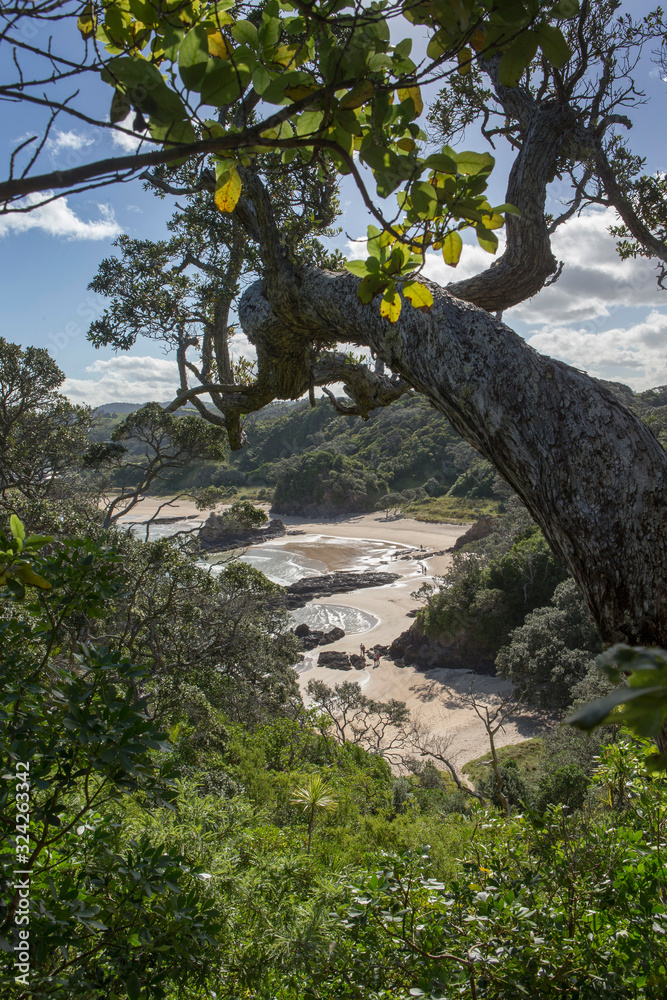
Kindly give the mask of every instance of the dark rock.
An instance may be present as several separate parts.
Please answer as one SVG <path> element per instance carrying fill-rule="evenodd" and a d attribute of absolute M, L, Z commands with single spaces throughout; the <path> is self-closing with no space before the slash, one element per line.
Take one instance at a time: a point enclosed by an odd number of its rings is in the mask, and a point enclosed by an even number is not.
<path fill-rule="evenodd" d="M 199 532 L 199 541 L 202 548 L 207 551 L 221 551 L 237 548 L 243 548 L 269 541 L 286 533 L 286 528 L 281 520 L 271 520 L 265 527 L 248 529 L 230 528 L 219 514 L 211 513 Z"/>
<path fill-rule="evenodd" d="M 339 640 L 345 637 L 345 631 L 339 627 L 335 627 L 325 634 L 322 630 L 311 630 L 307 623 L 303 623 L 292 630 L 300 640 L 302 648 L 306 650 L 310 650 L 318 646 L 323 646 Z"/>
<path fill-rule="evenodd" d="M 493 532 L 495 527 L 495 521 L 493 517 L 483 516 L 473 523 L 469 529 L 457 539 L 454 545 L 446 551 L 451 552 L 460 550 L 463 546 L 471 542 L 485 538 Z"/>
<path fill-rule="evenodd" d="M 328 642 L 332 642 L 337 641 L 345 637 L 345 631 L 339 627 L 333 627 L 329 632 L 325 634 L 325 638 Z"/>
<path fill-rule="evenodd" d="M 352 670 L 353 666 L 350 655 L 344 652 L 330 651 L 326 651 L 319 654 L 318 662 L 318 666 L 341 670 Z"/>
<path fill-rule="evenodd" d="M 323 597 L 364 588 L 383 586 L 393 582 L 399 578 L 398 574 L 386 572 L 367 572 L 363 573 L 347 572 L 336 572 L 325 576 L 307 577 L 294 583 L 287 587 L 285 596 L 282 600 L 287 609 L 291 610 L 304 606 L 315 598 Z"/>
<path fill-rule="evenodd" d="M 392 642 L 387 655 L 395 662 L 401 661 L 400 666 L 410 665 L 424 671 L 441 668 L 470 670 L 481 675 L 495 676 L 494 654 L 490 648 L 479 646 L 464 630 L 452 637 L 442 635 L 436 639 L 428 639 L 417 625 L 413 625 Z"/>
<path fill-rule="evenodd" d="M 366 664 L 366 658 L 358 654 L 350 654 L 350 661 L 354 669 L 361 670 L 365 668 Z"/>

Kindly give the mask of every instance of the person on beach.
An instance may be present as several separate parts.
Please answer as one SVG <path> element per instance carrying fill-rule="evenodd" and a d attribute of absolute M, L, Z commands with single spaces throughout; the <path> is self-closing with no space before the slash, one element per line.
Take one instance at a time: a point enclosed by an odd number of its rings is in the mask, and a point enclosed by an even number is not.
<path fill-rule="evenodd" d="M 360 651 L 361 655 L 365 660 L 366 654 L 366 648 L 365 646 L 362 642 L 360 646 Z"/>

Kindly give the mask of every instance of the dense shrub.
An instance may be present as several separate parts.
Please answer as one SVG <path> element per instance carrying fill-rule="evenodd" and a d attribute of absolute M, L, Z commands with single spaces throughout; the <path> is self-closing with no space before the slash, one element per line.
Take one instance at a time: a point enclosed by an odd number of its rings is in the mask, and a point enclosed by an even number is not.
<path fill-rule="evenodd" d="M 557 586 L 548 605 L 536 609 L 527 615 L 524 623 L 512 631 L 506 644 L 498 652 L 496 663 L 499 674 L 511 680 L 519 693 L 547 708 L 563 709 L 572 703 L 574 686 L 583 679 L 591 668 L 596 655 L 602 651 L 602 645 L 596 627 L 575 583 L 569 578 Z"/>

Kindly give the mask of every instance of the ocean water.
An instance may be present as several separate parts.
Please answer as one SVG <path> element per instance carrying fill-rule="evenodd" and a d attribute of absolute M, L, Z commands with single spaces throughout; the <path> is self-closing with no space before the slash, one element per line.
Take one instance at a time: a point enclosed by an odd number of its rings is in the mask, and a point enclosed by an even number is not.
<path fill-rule="evenodd" d="M 327 565 L 323 562 L 300 553 L 290 551 L 285 549 L 262 546 L 258 546 L 250 549 L 240 557 L 239 561 L 247 563 L 262 571 L 270 580 L 283 586 L 287 586 L 306 577 L 325 575 L 328 571 Z"/>
<path fill-rule="evenodd" d="M 166 523 L 154 523 L 149 526 L 149 540 L 155 540 L 166 537 L 169 537 L 181 532 L 193 533 L 201 527 L 204 522 L 196 519 L 189 518 Z M 146 524 L 143 522 L 132 522 L 131 520 L 122 518 L 118 523 L 119 528 L 125 528 L 129 527 L 134 535 L 141 540 L 146 540 Z"/>
<path fill-rule="evenodd" d="M 311 604 L 292 612 L 291 616 L 295 625 L 306 623 L 314 630 L 328 631 L 334 627 L 342 628 L 348 634 L 356 634 L 365 632 L 375 627 L 379 620 L 368 613 L 356 608 L 332 604 Z"/>

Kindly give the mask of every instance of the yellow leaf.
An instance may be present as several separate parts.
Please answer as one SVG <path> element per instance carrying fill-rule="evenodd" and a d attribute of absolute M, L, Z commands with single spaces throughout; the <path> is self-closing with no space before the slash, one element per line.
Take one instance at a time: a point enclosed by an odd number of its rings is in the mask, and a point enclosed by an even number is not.
<path fill-rule="evenodd" d="M 414 308 L 426 311 L 433 305 L 433 297 L 429 289 L 423 283 L 416 281 L 406 282 L 403 289 L 403 293 L 406 298 L 410 300 Z"/>
<path fill-rule="evenodd" d="M 208 46 L 209 54 L 214 57 L 223 59 L 227 59 L 233 54 L 234 48 L 226 38 L 222 34 L 219 30 L 208 35 Z"/>
<path fill-rule="evenodd" d="M 300 85 L 286 87 L 284 91 L 285 96 L 294 102 L 299 101 L 321 91 L 321 88 L 316 86 Z"/>
<path fill-rule="evenodd" d="M 417 116 L 421 115 L 423 108 L 423 103 L 419 86 L 414 85 L 407 88 L 399 88 L 397 92 L 400 103 L 411 98 L 413 102 Z"/>
<path fill-rule="evenodd" d="M 296 65 L 295 57 L 300 48 L 294 45 L 290 46 L 282 45 L 274 49 L 269 49 L 267 53 L 267 57 L 272 63 L 286 67 L 291 64 Z"/>
<path fill-rule="evenodd" d="M 457 231 L 452 231 L 445 236 L 442 245 L 443 256 L 445 263 L 453 267 L 457 265 L 460 259 L 462 251 L 463 243 L 461 236 Z"/>
<path fill-rule="evenodd" d="M 240 196 L 242 188 L 242 183 L 235 165 L 230 173 L 225 175 L 219 180 L 214 199 L 217 207 L 222 213 L 231 213 L 234 209 Z"/>
<path fill-rule="evenodd" d="M 401 149 L 408 152 L 412 152 L 416 147 L 416 142 L 411 138 L 407 137 L 403 137 L 397 141 L 397 146 Z"/>
<path fill-rule="evenodd" d="M 504 217 L 498 213 L 494 213 L 489 216 L 484 215 L 484 225 L 487 229 L 492 230 L 502 228 L 505 223 Z"/>
<path fill-rule="evenodd" d="M 391 323 L 395 323 L 399 318 L 401 311 L 401 299 L 392 282 L 386 290 L 381 300 L 380 309 L 381 315 Z"/>
<path fill-rule="evenodd" d="M 360 107 L 369 101 L 374 96 L 374 89 L 372 83 L 367 80 L 363 80 L 347 93 L 340 101 L 340 108 L 348 110 Z"/>
<path fill-rule="evenodd" d="M 470 44 L 475 52 L 480 52 L 484 48 L 485 42 L 485 37 L 484 32 L 481 28 L 477 28 L 472 37 Z"/>
<path fill-rule="evenodd" d="M 470 48 L 462 48 L 458 54 L 458 72 L 462 75 L 466 75 L 470 73 L 472 68 L 472 54 Z"/>
<path fill-rule="evenodd" d="M 94 32 L 95 26 L 94 19 L 91 13 L 85 13 L 78 18 L 77 22 L 77 26 L 81 34 L 85 38 L 90 37 Z"/>

